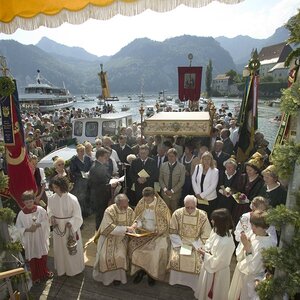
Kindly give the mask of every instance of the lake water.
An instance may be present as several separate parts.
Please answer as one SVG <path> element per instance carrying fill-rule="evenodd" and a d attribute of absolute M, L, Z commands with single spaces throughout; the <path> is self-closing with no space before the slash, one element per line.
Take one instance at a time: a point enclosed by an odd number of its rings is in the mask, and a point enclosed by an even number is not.
<path fill-rule="evenodd" d="M 275 116 L 281 115 L 279 107 L 270 107 L 263 103 L 264 102 L 259 102 L 258 109 L 258 127 L 260 131 L 264 134 L 266 139 L 270 142 L 269 148 L 272 149 L 277 133 L 279 125 L 280 124 L 276 122 L 272 122 Z M 140 103 L 137 96 L 132 96 L 132 101 L 126 96 L 119 96 L 119 101 L 113 101 L 108 103 L 113 105 L 116 111 L 121 111 L 122 106 L 126 105 L 131 108 L 127 111 L 133 115 L 133 121 L 139 122 L 141 117 L 140 116 L 139 109 L 142 103 L 144 107 L 148 105 L 155 105 L 157 100 L 157 96 L 149 96 L 145 95 L 145 102 Z M 220 98 L 212 98 L 213 102 L 214 102 L 217 109 L 221 108 L 221 103 L 227 102 L 229 109 L 227 112 L 234 112 L 235 105 L 240 105 L 242 99 Z M 73 107 L 84 109 L 99 106 L 96 101 L 90 101 L 88 102 L 80 101 L 80 97 L 77 97 L 77 101 Z M 172 101 L 168 101 L 168 104 L 177 105 Z"/>

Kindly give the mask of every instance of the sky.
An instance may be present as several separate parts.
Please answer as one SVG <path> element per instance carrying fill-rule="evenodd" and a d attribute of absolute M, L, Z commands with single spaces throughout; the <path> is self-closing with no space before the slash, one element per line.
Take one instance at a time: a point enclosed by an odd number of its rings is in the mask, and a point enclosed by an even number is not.
<path fill-rule="evenodd" d="M 0 39 L 12 39 L 24 44 L 36 44 L 44 36 L 61 44 L 81 47 L 91 53 L 99 56 L 106 55 L 113 55 L 135 39 L 145 37 L 157 41 L 163 41 L 166 39 L 182 35 L 209 36 L 215 37 L 224 36 L 232 38 L 238 35 L 247 35 L 254 38 L 266 38 L 272 35 L 278 27 L 283 26 L 292 16 L 296 14 L 300 8 L 300 0 L 246 0 L 238 4 L 232 5 L 227 5 L 215 2 L 199 9 L 180 6 L 174 10 L 166 13 L 158 13 L 148 10 L 141 14 L 133 17 L 117 16 L 109 20 L 102 21 L 98 20 L 89 20 L 80 25 L 64 24 L 56 28 L 48 28 L 42 27 L 33 31 L 26 31 L 18 29 L 14 34 L 8 35 L 0 33 Z"/>

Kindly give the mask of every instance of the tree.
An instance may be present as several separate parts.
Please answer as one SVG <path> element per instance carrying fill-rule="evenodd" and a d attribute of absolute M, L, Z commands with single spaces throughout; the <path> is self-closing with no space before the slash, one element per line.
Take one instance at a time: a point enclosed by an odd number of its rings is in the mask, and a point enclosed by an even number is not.
<path fill-rule="evenodd" d="M 212 69 L 213 71 L 212 64 L 212 60 L 210 59 L 208 64 L 206 68 L 206 89 L 207 97 L 210 98 L 212 93 Z"/>
<path fill-rule="evenodd" d="M 266 267 L 270 270 L 275 270 L 274 276 L 266 276 L 265 280 L 262 280 L 258 286 L 258 293 L 261 300 L 277 300 L 285 298 L 292 299 L 299 299 L 300 288 L 300 277 L 299 273 L 300 267 L 300 254 L 299 250 L 300 246 L 300 79 L 297 75 L 299 68 L 295 61 L 292 65 L 292 60 L 298 56 L 292 56 L 287 58 L 285 63 L 292 66 L 292 71 L 295 71 L 293 81 L 289 88 L 282 92 L 281 101 L 281 109 L 287 116 L 287 123 L 290 122 L 296 124 L 294 130 L 296 134 L 292 139 L 292 134 L 289 139 L 275 145 L 272 155 L 272 161 L 278 172 L 279 178 L 289 178 L 288 195 L 287 194 L 286 206 L 280 205 L 270 211 L 268 218 L 269 223 L 275 225 L 277 229 L 281 230 L 280 246 L 264 250 L 263 257 Z M 294 43 L 300 46 L 300 10 L 297 15 L 291 18 L 286 26 L 290 31 L 289 43 Z M 293 53 L 300 53 L 299 46 Z"/>
<path fill-rule="evenodd" d="M 285 62 L 285 66 L 289 66 L 292 60 L 300 56 L 300 47 L 298 47 L 300 43 L 300 10 L 298 10 L 298 14 L 294 16 L 290 19 L 286 25 L 286 28 L 290 31 L 290 35 L 288 39 L 288 43 L 290 44 L 294 44 L 297 48 L 292 51 L 288 56 Z"/>
<path fill-rule="evenodd" d="M 226 73 L 227 74 L 225 75 L 230 77 L 229 82 L 230 85 L 234 83 L 237 76 L 238 75 L 237 72 L 231 69 L 231 70 Z"/>

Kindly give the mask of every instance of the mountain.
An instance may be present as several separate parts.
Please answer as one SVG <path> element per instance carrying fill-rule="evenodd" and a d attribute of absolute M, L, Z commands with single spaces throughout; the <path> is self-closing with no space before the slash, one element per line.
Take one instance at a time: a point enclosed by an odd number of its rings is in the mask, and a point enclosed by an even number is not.
<path fill-rule="evenodd" d="M 0 55 L 5 56 L 11 73 L 17 81 L 19 90 L 28 84 L 34 82 L 37 74 L 37 69 L 41 70 L 41 75 L 47 79 L 51 83 L 58 86 L 63 86 L 63 84 L 74 93 L 82 91 L 89 91 L 90 86 L 86 81 L 87 75 L 91 77 L 90 71 L 94 74 L 97 72 L 97 65 L 93 62 L 82 61 L 74 59 L 75 64 L 70 63 L 70 59 L 63 59 L 60 57 L 55 57 L 35 46 L 31 45 L 24 45 L 12 40 L 0 40 Z"/>
<path fill-rule="evenodd" d="M 214 74 L 223 73 L 236 67 L 229 53 L 222 48 L 213 38 L 189 36 L 181 36 L 161 42 L 153 41 L 149 39 L 137 39 L 123 48 L 116 54 L 110 57 L 99 58 L 92 56 L 96 60 L 89 60 L 85 54 L 83 59 L 76 57 L 78 51 L 72 47 L 48 47 L 44 50 L 32 45 L 24 45 L 12 40 L 0 40 L 0 54 L 6 57 L 8 66 L 16 79 L 19 87 L 35 81 L 36 70 L 40 69 L 42 75 L 52 83 L 59 86 L 65 85 L 74 94 L 100 93 L 100 84 L 97 74 L 100 70 L 99 63 L 105 63 L 104 68 L 107 72 L 112 95 L 119 93 L 139 93 L 141 88 L 141 81 L 144 81 L 144 92 L 156 92 L 165 89 L 171 92 L 177 91 L 177 66 L 186 66 L 189 62 L 187 58 L 188 53 L 193 53 L 194 57 L 191 65 L 203 65 L 203 79 L 205 75 L 205 68 L 211 58 L 214 65 Z M 62 53 L 56 53 L 58 48 L 62 49 Z M 66 56 L 69 50 L 70 56 Z"/>
<path fill-rule="evenodd" d="M 201 37 L 186 35 L 168 39 L 162 42 L 153 41 L 147 38 L 136 39 L 112 56 L 104 56 L 100 57 L 91 54 L 79 47 L 69 47 L 44 38 L 36 45 L 24 45 L 12 40 L 0 40 L 0 54 L 6 57 L 8 66 L 16 79 L 19 87 L 35 82 L 36 70 L 41 70 L 41 74 L 53 84 L 59 86 L 65 85 L 73 94 L 101 94 L 99 78 L 97 74 L 100 70 L 100 63 L 104 63 L 104 68 L 107 72 L 111 93 L 113 95 L 122 93 L 127 94 L 140 93 L 142 82 L 144 92 L 150 93 L 166 90 L 170 92 L 176 92 L 178 88 L 178 75 L 177 66 L 189 66 L 188 54 L 192 53 L 194 58 L 192 62 L 192 66 L 203 66 L 202 79 L 202 90 L 205 90 L 205 70 L 210 58 L 213 64 L 213 77 L 220 73 L 224 73 L 232 69 L 240 72 L 242 67 L 248 62 L 252 49 L 278 43 L 287 39 L 288 33 L 286 29 L 280 27 L 270 38 L 262 40 L 241 36 L 231 39 L 220 37 L 216 39 L 209 37 Z"/>
<path fill-rule="evenodd" d="M 187 58 L 188 53 L 193 53 L 194 58 L 192 62 L 192 66 L 203 66 L 203 79 L 205 75 L 205 68 L 211 58 L 214 65 L 214 74 L 236 68 L 228 52 L 223 49 L 213 38 L 190 36 L 186 35 L 168 39 L 163 42 L 157 42 L 146 38 L 133 40 L 133 42 L 123 48 L 111 58 L 107 65 L 106 69 L 109 69 L 109 77 L 110 85 L 112 90 L 118 90 L 121 92 L 132 92 L 140 90 L 142 80 L 144 83 L 144 91 L 148 92 L 159 91 L 165 89 L 169 91 L 177 91 L 178 73 L 177 66 L 187 66 L 189 62 Z M 125 74 L 121 70 L 127 72 Z"/>
<path fill-rule="evenodd" d="M 44 51 L 52 54 L 56 54 L 61 56 L 73 58 L 82 60 L 91 61 L 96 61 L 100 59 L 105 59 L 105 56 L 101 57 L 101 58 L 95 55 L 91 54 L 82 48 L 78 47 L 71 47 L 60 44 L 56 42 L 45 37 L 43 37 L 36 45 L 36 46 Z"/>
<path fill-rule="evenodd" d="M 238 71 L 240 71 L 239 65 L 246 65 L 251 56 L 252 49 L 256 48 L 259 52 L 263 47 L 268 46 L 275 44 L 280 43 L 288 39 L 289 35 L 289 31 L 284 27 L 279 27 L 273 35 L 266 39 L 255 39 L 248 36 L 242 36 L 240 35 L 236 37 L 232 38 L 228 38 L 223 36 L 215 38 L 220 44 L 223 48 L 229 52 L 237 66 Z"/>

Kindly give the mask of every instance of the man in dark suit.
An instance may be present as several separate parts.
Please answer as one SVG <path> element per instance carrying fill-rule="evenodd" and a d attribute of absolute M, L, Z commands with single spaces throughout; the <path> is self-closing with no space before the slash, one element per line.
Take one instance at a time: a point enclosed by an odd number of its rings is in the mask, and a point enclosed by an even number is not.
<path fill-rule="evenodd" d="M 124 169 L 122 166 L 122 164 L 127 163 L 128 163 L 127 158 L 127 157 L 129 154 L 133 154 L 132 148 L 128 145 L 127 144 L 127 137 L 123 135 L 120 135 L 118 141 L 120 142 L 117 144 L 113 144 L 112 147 L 117 153 L 120 160 L 121 164 L 119 163 L 119 175 L 122 176 L 124 175 Z"/>
<path fill-rule="evenodd" d="M 214 147 L 214 151 L 212 151 L 212 153 L 213 157 L 217 164 L 217 167 L 219 170 L 221 172 L 225 170 L 224 163 L 226 160 L 230 158 L 230 155 L 224 152 L 223 149 L 223 143 L 221 140 L 217 140 L 215 143 Z"/>
<path fill-rule="evenodd" d="M 108 203 L 111 198 L 111 187 L 116 187 L 118 184 L 109 184 L 110 179 L 110 175 L 108 171 L 108 162 L 110 154 L 106 149 L 100 148 L 96 153 L 96 159 L 90 170 L 89 175 L 88 183 L 90 194 L 90 200 L 95 210 L 96 230 L 98 230 L 104 214 L 104 212 L 108 205 Z"/>
<path fill-rule="evenodd" d="M 112 147 L 117 153 L 119 158 L 122 163 L 128 163 L 127 161 L 127 157 L 129 154 L 133 154 L 132 149 L 127 143 L 127 137 L 123 135 L 120 135 L 118 141 L 120 143 L 116 144 L 113 144 Z"/>
<path fill-rule="evenodd" d="M 234 147 L 232 142 L 230 138 L 230 130 L 226 128 L 222 129 L 220 134 L 223 142 L 223 152 L 227 153 L 230 157 L 233 153 L 233 151 Z"/>
<path fill-rule="evenodd" d="M 168 161 L 168 158 L 166 154 L 167 149 L 164 144 L 159 144 L 157 147 L 157 155 L 153 157 L 155 161 L 157 168 L 159 169 L 162 164 L 167 161 Z"/>
<path fill-rule="evenodd" d="M 149 157 L 149 149 L 148 145 L 143 145 L 139 147 L 139 158 L 133 160 L 131 165 L 130 172 L 132 180 L 135 186 L 135 199 L 129 203 L 133 206 L 136 206 L 137 202 L 143 197 L 142 192 L 145 187 L 154 187 L 154 183 L 157 177 L 158 169 L 156 166 L 154 159 Z M 138 173 L 143 170 L 150 176 L 147 177 L 139 176 Z"/>

